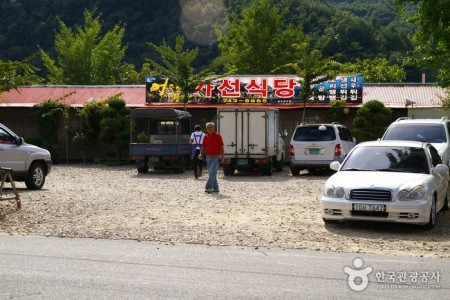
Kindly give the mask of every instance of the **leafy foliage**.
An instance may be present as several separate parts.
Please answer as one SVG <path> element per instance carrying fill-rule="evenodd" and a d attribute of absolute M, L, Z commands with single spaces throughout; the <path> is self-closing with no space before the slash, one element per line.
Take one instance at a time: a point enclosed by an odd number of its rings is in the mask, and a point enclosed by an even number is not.
<path fill-rule="evenodd" d="M 72 142 L 75 148 L 76 149 L 81 151 L 83 156 L 83 160 L 84 164 L 86 162 L 86 158 L 85 154 L 89 144 L 88 138 L 86 134 L 82 132 L 76 132 L 72 139 Z"/>
<path fill-rule="evenodd" d="M 55 66 L 60 67 L 55 41 L 55 31 L 59 32 L 61 21 L 69 28 L 77 28 L 75 24 L 82 24 L 85 10 L 100 12 L 103 21 L 102 26 L 106 32 L 112 31 L 118 26 L 126 31 L 122 41 L 126 48 L 123 58 L 127 65 L 119 65 L 113 69 L 117 77 L 116 82 L 121 84 L 144 83 L 144 64 L 146 57 L 155 59 L 148 49 L 147 41 L 160 45 L 162 40 L 173 41 L 177 35 L 182 34 L 187 21 L 183 17 L 187 13 L 193 15 L 197 22 L 192 26 L 194 39 L 189 40 L 190 35 L 186 34 L 188 48 L 199 47 L 199 55 L 193 65 L 198 70 L 205 68 L 220 54 L 210 29 L 218 25 L 222 31 L 227 27 L 222 25 L 226 15 L 218 15 L 214 23 L 210 22 L 210 16 L 217 13 L 217 7 L 212 6 L 216 1 L 142 0 L 127 1 L 123 0 L 110 1 L 106 0 L 63 0 L 57 1 L 41 0 L 38 5 L 29 0 L 0 1 L 0 26 L 5 29 L 0 34 L 0 58 L 19 61 L 35 52 L 37 45 L 54 60 Z M 342 63 L 353 62 L 357 59 L 376 58 L 384 58 L 401 66 L 401 60 L 412 47 L 409 37 L 415 27 L 406 26 L 395 10 L 392 1 L 378 0 L 323 0 L 319 1 L 305 0 L 269 0 L 272 6 L 284 14 L 283 29 L 292 23 L 293 29 L 302 28 L 304 33 L 311 36 L 313 44 L 320 42 L 327 46 L 322 49 L 323 57 L 330 57 Z M 239 14 L 251 4 L 253 0 L 224 0 L 228 15 Z M 420 81 L 421 70 L 416 67 L 408 67 L 407 81 Z M 47 67 L 41 68 L 42 62 L 34 59 L 32 63 L 43 70 L 38 73 L 43 77 L 49 76 Z M 286 63 L 282 58 L 293 50 L 287 47 L 279 52 L 281 64 Z M 212 42 L 196 44 L 196 40 L 203 38 Z M 264 24 L 262 19 L 261 33 L 271 24 Z M 182 13 L 182 5 L 189 9 Z M 256 69 L 253 74 L 260 72 Z"/>
<path fill-rule="evenodd" d="M 411 62 L 423 68 L 427 67 L 438 70 L 438 79 L 441 86 L 446 87 L 450 86 L 450 0 L 394 0 L 406 15 L 407 11 L 404 5 L 413 4 L 417 5 L 412 16 L 409 17 L 409 21 L 419 26 L 414 35 L 416 44 Z"/>
<path fill-rule="evenodd" d="M 357 111 L 355 119 L 353 121 L 353 128 L 352 133 L 355 138 L 360 142 L 372 140 L 376 140 L 377 138 L 381 137 L 389 124 L 390 116 L 392 112 L 390 108 L 385 107 L 383 103 L 377 100 L 371 100 L 367 102 Z"/>
<path fill-rule="evenodd" d="M 377 58 L 373 59 L 365 59 L 363 60 L 357 59 L 355 63 L 347 63 L 343 64 L 340 68 L 341 72 L 349 74 L 353 74 L 358 73 L 363 74 L 365 82 L 378 83 L 383 83 L 402 82 L 406 77 L 406 72 L 399 66 L 395 64 L 390 64 L 387 59 L 383 58 Z"/>
<path fill-rule="evenodd" d="M 85 134 L 87 138 L 90 142 L 95 142 L 98 138 L 100 130 L 100 123 L 102 118 L 101 111 L 106 105 L 106 101 L 95 101 L 93 98 L 93 101 L 89 101 L 84 103 L 82 109 L 77 112 L 80 118 L 80 128 L 81 132 Z"/>
<path fill-rule="evenodd" d="M 57 100 L 53 100 L 49 99 L 39 104 L 33 105 L 33 110 L 35 110 L 38 120 L 40 136 L 42 140 L 42 146 L 47 149 L 52 153 L 52 157 L 58 157 L 57 153 L 59 142 L 59 129 L 63 127 L 62 125 L 67 125 L 69 105 L 64 104 Z"/>
<path fill-rule="evenodd" d="M 22 61 L 0 61 L 0 93 L 6 91 L 13 89 L 17 89 L 21 86 L 41 83 L 43 79 L 35 73 L 39 70 L 35 67 L 29 63 L 31 58 L 29 58 Z"/>
<path fill-rule="evenodd" d="M 342 122 L 345 118 L 344 107 L 345 109 L 346 101 L 344 100 L 336 100 L 330 102 L 330 108 L 328 111 L 328 121 L 331 122 Z"/>
<path fill-rule="evenodd" d="M 59 30 L 56 34 L 55 39 L 55 46 L 57 53 L 57 61 L 53 60 L 41 47 L 40 52 L 44 65 L 49 72 L 49 81 L 53 84 L 72 84 L 76 85 L 103 84 L 113 84 L 117 83 L 119 76 L 119 72 L 125 52 L 126 48 L 121 44 L 126 30 L 118 24 L 114 28 L 101 37 L 101 27 L 100 16 L 95 17 L 93 12 L 85 11 L 84 16 L 84 27 L 76 26 L 74 30 L 70 29 L 63 21 L 59 22 Z"/>
<path fill-rule="evenodd" d="M 156 74 L 163 74 L 173 79 L 177 87 L 179 87 L 183 96 L 182 101 L 187 104 L 189 94 L 195 91 L 195 89 L 199 82 L 203 80 L 210 73 L 208 69 L 197 73 L 192 65 L 194 61 L 197 57 L 199 52 L 199 48 L 189 49 L 185 49 L 185 40 L 183 36 L 179 35 L 176 39 L 174 50 L 164 41 L 161 47 L 150 42 L 147 44 L 157 51 L 162 61 L 161 64 L 151 59 L 146 59 L 156 72 Z"/>
<path fill-rule="evenodd" d="M 228 31 L 219 37 L 219 47 L 223 60 L 226 61 L 225 68 L 227 72 L 233 72 L 239 74 L 261 74 L 282 73 L 286 70 L 280 69 L 280 66 L 287 64 L 293 61 L 298 54 L 297 49 L 291 46 L 297 43 L 300 43 L 303 38 L 303 33 L 300 26 L 295 26 L 291 24 L 285 26 L 284 19 L 286 12 L 281 10 L 276 6 L 271 4 L 269 0 L 254 0 L 249 7 L 244 7 L 240 14 L 234 13 L 231 16 L 231 20 L 228 25 Z"/>
<path fill-rule="evenodd" d="M 100 112 L 102 117 L 100 124 L 100 128 L 99 137 L 102 142 L 109 144 L 115 144 L 117 148 L 117 153 L 120 160 L 122 150 L 127 150 L 130 133 L 130 122 L 127 117 L 131 114 L 131 109 L 125 106 L 125 101 L 118 97 L 112 97 L 107 100 L 107 106 L 103 107 Z"/>
<path fill-rule="evenodd" d="M 299 94 L 301 100 L 304 104 L 302 118 L 302 122 L 304 122 L 306 111 L 306 102 L 314 95 L 314 84 L 330 79 L 336 74 L 337 70 L 338 64 L 329 58 L 324 58 L 321 51 L 315 47 L 313 49 L 310 43 L 310 38 L 306 37 L 304 41 L 300 44 L 294 46 L 300 50 L 296 62 L 287 64 L 286 67 L 291 68 L 300 79 L 298 81 L 301 87 Z"/>

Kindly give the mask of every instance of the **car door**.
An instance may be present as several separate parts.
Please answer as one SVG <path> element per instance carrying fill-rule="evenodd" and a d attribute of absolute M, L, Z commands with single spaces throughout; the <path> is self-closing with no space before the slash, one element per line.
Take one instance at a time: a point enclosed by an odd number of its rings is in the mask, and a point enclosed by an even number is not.
<path fill-rule="evenodd" d="M 435 173 L 437 180 L 438 181 L 436 185 L 437 187 L 437 201 L 436 205 L 437 207 L 441 207 L 445 201 L 448 189 L 448 180 L 449 182 L 448 170 L 444 170 L 447 172 L 437 172 Z M 435 168 L 438 164 L 442 164 L 442 161 L 440 156 L 437 150 L 431 145 L 429 145 L 428 150 L 431 156 L 432 167 Z"/>
<path fill-rule="evenodd" d="M 355 145 L 353 138 L 350 132 L 346 127 L 340 127 L 342 126 L 338 127 L 339 136 L 341 140 L 341 146 L 343 150 L 344 155 L 346 156 Z"/>
<path fill-rule="evenodd" d="M 4 128 L 0 127 L 0 167 L 12 168 L 16 172 L 25 171 L 25 163 L 27 159 L 28 155 L 27 151 L 22 151 L 21 146 L 16 144 L 16 138 Z"/>

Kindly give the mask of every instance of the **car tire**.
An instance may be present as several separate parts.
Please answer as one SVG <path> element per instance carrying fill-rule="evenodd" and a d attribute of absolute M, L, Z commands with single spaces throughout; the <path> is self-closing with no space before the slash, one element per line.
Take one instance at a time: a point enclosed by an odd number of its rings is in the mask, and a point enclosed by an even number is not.
<path fill-rule="evenodd" d="M 338 220 L 337 220 L 322 218 L 324 223 L 329 224 L 333 224 L 338 223 Z"/>
<path fill-rule="evenodd" d="M 277 161 L 276 162 L 276 171 L 281 172 L 283 170 L 284 164 L 284 155 L 282 155 L 281 160 Z"/>
<path fill-rule="evenodd" d="M 28 171 L 28 174 L 26 179 L 25 182 L 26 187 L 31 190 L 37 190 L 41 189 L 44 185 L 46 176 L 46 171 L 44 167 L 41 163 L 35 162 L 33 163 L 32 163 Z"/>
<path fill-rule="evenodd" d="M 273 162 L 271 161 L 269 161 L 268 165 L 263 168 L 262 171 L 262 175 L 267 176 L 272 176 L 273 172 Z"/>
<path fill-rule="evenodd" d="M 144 166 L 146 167 L 141 167 L 137 168 L 138 173 L 148 173 L 148 166 Z"/>
<path fill-rule="evenodd" d="M 430 212 L 429 221 L 425 226 L 426 229 L 429 230 L 433 229 L 435 227 L 436 223 L 436 201 L 435 197 L 433 197 L 432 206 L 431 204 Z"/>
<path fill-rule="evenodd" d="M 291 167 L 290 169 L 293 176 L 299 176 L 300 172 L 300 169 L 299 168 L 295 168 Z"/>
<path fill-rule="evenodd" d="M 449 201 L 449 196 L 447 192 L 444 204 L 444 206 L 442 207 L 442 211 L 448 211 L 450 210 Z"/>
<path fill-rule="evenodd" d="M 223 167 L 224 175 L 225 176 L 233 176 L 235 172 L 235 169 L 231 166 L 225 166 Z"/>

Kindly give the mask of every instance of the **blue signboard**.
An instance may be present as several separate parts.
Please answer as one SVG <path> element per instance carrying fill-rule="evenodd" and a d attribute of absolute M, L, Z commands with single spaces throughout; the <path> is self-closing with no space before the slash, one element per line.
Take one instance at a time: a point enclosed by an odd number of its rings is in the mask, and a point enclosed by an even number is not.
<path fill-rule="evenodd" d="M 314 98 L 309 100 L 312 102 L 322 102 L 327 103 L 334 100 L 344 100 L 349 103 L 362 103 L 363 76 L 358 74 L 359 75 L 340 76 L 336 77 L 336 81 L 328 81 L 317 84 L 314 85 Z"/>

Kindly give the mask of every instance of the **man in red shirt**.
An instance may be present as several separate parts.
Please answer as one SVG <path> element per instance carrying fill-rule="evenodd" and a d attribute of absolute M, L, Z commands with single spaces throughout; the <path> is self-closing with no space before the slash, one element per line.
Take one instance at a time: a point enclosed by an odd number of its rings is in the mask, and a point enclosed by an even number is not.
<path fill-rule="evenodd" d="M 210 122 L 206 124 L 206 129 L 207 133 L 204 138 L 201 151 L 198 157 L 201 160 L 206 153 L 206 157 L 208 172 L 208 179 L 205 186 L 205 192 L 210 193 L 219 193 L 219 187 L 217 179 L 217 171 L 219 166 L 219 162 L 223 164 L 224 158 L 224 144 L 221 135 L 217 132 L 215 132 L 215 127 L 214 123 Z"/>

